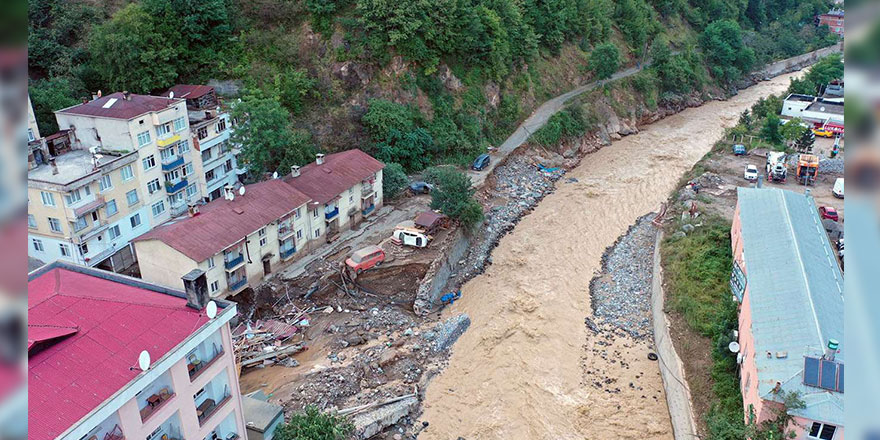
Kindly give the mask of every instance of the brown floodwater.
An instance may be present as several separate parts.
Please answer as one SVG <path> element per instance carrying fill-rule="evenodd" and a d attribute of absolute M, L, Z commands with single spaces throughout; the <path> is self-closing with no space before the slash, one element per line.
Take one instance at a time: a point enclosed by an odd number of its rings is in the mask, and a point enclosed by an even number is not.
<path fill-rule="evenodd" d="M 468 313 L 473 323 L 453 347 L 448 366 L 428 384 L 422 419 L 431 423 L 420 435 L 422 440 L 489 439 L 668 439 L 673 437 L 657 362 L 646 359 L 652 343 L 617 335 L 611 339 L 587 331 L 583 319 L 592 315 L 588 283 L 600 266 L 602 253 L 641 216 L 656 209 L 665 201 L 682 175 L 698 161 L 723 134 L 723 128 L 734 125 L 740 113 L 761 97 L 786 91 L 793 73 L 754 85 L 726 101 L 715 101 L 672 115 L 585 157 L 579 166 L 566 176 L 578 178 L 578 183 L 562 183 L 506 236 L 492 254 L 493 263 L 486 272 L 462 286 L 463 296 L 446 314 Z M 619 388 L 619 392 L 609 393 L 606 388 Z M 591 385 L 603 380 L 602 389 Z"/>

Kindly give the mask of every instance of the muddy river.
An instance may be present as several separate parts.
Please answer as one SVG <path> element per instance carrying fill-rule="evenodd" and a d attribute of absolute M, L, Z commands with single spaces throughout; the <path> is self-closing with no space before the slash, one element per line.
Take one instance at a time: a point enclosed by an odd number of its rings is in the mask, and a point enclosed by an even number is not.
<path fill-rule="evenodd" d="M 716 101 L 673 115 L 584 158 L 580 165 L 566 176 L 578 178 L 578 183 L 562 183 L 506 236 L 492 254 L 493 263 L 486 272 L 463 286 L 463 298 L 445 313 L 468 313 L 473 324 L 454 346 L 448 366 L 428 385 L 422 419 L 431 423 L 418 437 L 425 440 L 486 439 L 672 439 L 672 432 L 657 363 L 646 358 L 653 344 L 620 336 L 609 339 L 588 331 L 583 319 L 591 315 L 589 281 L 600 267 L 601 254 L 641 215 L 658 209 L 682 175 L 697 162 L 738 118 L 739 114 L 761 97 L 786 91 L 791 73 L 754 86 L 727 101 Z M 603 381 L 602 388 L 591 385 Z"/>

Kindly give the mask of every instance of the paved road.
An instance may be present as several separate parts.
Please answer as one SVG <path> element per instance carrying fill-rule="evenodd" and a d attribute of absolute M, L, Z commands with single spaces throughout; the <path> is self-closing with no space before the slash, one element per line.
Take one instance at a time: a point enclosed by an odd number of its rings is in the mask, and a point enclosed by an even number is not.
<path fill-rule="evenodd" d="M 500 163 L 512 152 L 527 141 L 530 135 L 545 125 L 551 116 L 563 109 L 567 101 L 583 93 L 597 88 L 606 83 L 631 76 L 639 72 L 650 63 L 646 63 L 636 67 L 631 67 L 613 74 L 610 78 L 585 84 L 545 102 L 539 107 L 521 124 L 517 128 L 497 150 L 492 153 L 492 158 L 488 167 L 481 171 L 470 170 L 469 174 L 474 186 L 479 188 L 485 181 L 486 177 L 490 175 L 496 166 Z"/>

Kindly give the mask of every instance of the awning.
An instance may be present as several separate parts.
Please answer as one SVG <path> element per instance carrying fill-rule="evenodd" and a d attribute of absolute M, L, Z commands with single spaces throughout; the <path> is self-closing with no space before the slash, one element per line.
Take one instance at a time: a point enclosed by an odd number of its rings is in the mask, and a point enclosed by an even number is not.
<path fill-rule="evenodd" d="M 371 198 L 375 195 L 375 192 L 371 192 L 366 195 L 362 196 L 361 199 L 363 200 Z"/>
<path fill-rule="evenodd" d="M 105 200 L 103 196 L 96 196 L 95 200 L 73 210 L 75 217 L 80 217 L 85 214 L 89 213 L 96 210 L 105 205 Z"/>

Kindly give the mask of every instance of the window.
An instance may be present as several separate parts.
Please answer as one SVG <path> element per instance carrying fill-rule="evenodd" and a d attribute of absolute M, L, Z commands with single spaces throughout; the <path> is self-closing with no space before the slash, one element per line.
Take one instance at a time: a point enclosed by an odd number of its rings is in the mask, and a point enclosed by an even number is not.
<path fill-rule="evenodd" d="M 214 260 L 213 257 L 210 257 L 207 261 L 208 268 L 214 268 L 215 266 Z"/>
<path fill-rule="evenodd" d="M 50 193 L 42 191 L 40 193 L 43 205 L 48 206 L 55 206 L 54 195 Z"/>
<path fill-rule="evenodd" d="M 115 201 L 116 200 L 110 200 L 110 201 L 106 203 L 105 212 L 106 212 L 106 216 L 109 217 L 115 215 L 118 211 L 117 205 Z"/>
<path fill-rule="evenodd" d="M 179 203 L 184 201 L 184 197 L 185 197 L 183 192 L 179 192 L 175 194 L 174 194 L 169 197 L 171 204 L 176 206 Z"/>
<path fill-rule="evenodd" d="M 220 133 L 226 130 L 226 120 L 222 118 L 221 118 L 216 125 L 216 129 L 217 133 Z"/>
<path fill-rule="evenodd" d="M 196 184 L 190 184 L 186 189 L 186 196 L 187 198 L 191 197 L 197 193 L 197 191 Z"/>
<path fill-rule="evenodd" d="M 199 140 L 201 140 L 207 137 L 208 135 L 207 127 L 202 127 L 197 130 L 197 136 Z"/>
<path fill-rule="evenodd" d="M 99 191 L 102 192 L 112 188 L 112 183 L 111 176 L 109 175 L 103 175 L 99 181 Z"/>
<path fill-rule="evenodd" d="M 217 281 L 213 281 L 210 286 L 211 291 L 212 293 L 217 291 L 219 288 L 219 282 Z"/>
<path fill-rule="evenodd" d="M 142 160 L 144 170 L 146 171 L 151 169 L 155 167 L 156 166 L 156 162 L 154 156 L 155 155 L 150 155 Z"/>
<path fill-rule="evenodd" d="M 214 180 L 215 178 L 215 174 L 214 170 L 209 170 L 209 171 L 205 173 L 205 178 L 207 182 L 210 182 Z"/>
<path fill-rule="evenodd" d="M 137 227 L 141 224 L 141 220 L 138 212 L 130 217 L 130 224 L 133 229 Z"/>
<path fill-rule="evenodd" d="M 171 123 L 166 123 L 164 124 L 158 125 L 156 129 L 158 137 L 162 137 L 170 133 L 171 131 Z"/>
<path fill-rule="evenodd" d="M 165 161 L 174 157 L 175 157 L 174 150 L 173 146 L 172 147 L 160 151 L 160 155 L 162 160 Z"/>
<path fill-rule="evenodd" d="M 164 175 L 164 180 L 167 182 L 173 182 L 177 181 L 180 177 L 180 171 L 176 169 Z"/>
<path fill-rule="evenodd" d="M 60 233 L 62 232 L 60 220 L 56 218 L 48 217 L 50 229 L 51 231 Z"/>
<path fill-rule="evenodd" d="M 318 218 L 318 209 L 314 209 L 316 210 L 313 210 L 313 216 L 314 218 Z"/>
<path fill-rule="evenodd" d="M 127 165 L 121 169 L 121 174 L 123 182 L 124 181 L 128 181 L 132 179 L 133 179 L 134 175 L 133 174 L 133 169 L 131 165 Z"/>
<path fill-rule="evenodd" d="M 189 152 L 190 149 L 188 140 L 182 140 L 178 145 L 178 154 L 183 154 Z"/>
<path fill-rule="evenodd" d="M 121 234 L 120 229 L 118 225 L 114 225 L 114 226 L 108 229 L 108 232 L 110 240 L 114 240 L 120 236 Z"/>
<path fill-rule="evenodd" d="M 139 202 L 138 198 L 137 191 L 138 190 L 134 189 L 126 193 L 126 196 L 129 207 Z"/>
<path fill-rule="evenodd" d="M 147 131 L 143 131 L 145 132 L 142 132 L 137 135 L 137 139 L 139 147 L 143 147 L 151 142 L 150 133 Z"/>
<path fill-rule="evenodd" d="M 232 166 L 231 159 L 229 160 L 227 160 L 224 165 L 224 172 L 226 173 L 230 173 L 232 170 Z"/>
<path fill-rule="evenodd" d="M 262 247 L 266 245 L 267 243 L 267 239 L 268 238 L 264 237 L 260 239 L 259 242 L 260 247 Z"/>
<path fill-rule="evenodd" d="M 68 205 L 72 205 L 82 200 L 81 195 L 79 189 L 76 189 L 71 191 L 67 194 L 65 194 L 65 199 Z"/>
<path fill-rule="evenodd" d="M 36 228 L 38 227 L 36 219 L 34 215 L 32 214 L 28 214 L 28 227 L 31 228 Z"/>
<path fill-rule="evenodd" d="M 35 251 L 42 252 L 44 251 L 44 249 L 42 241 L 36 238 L 32 239 L 32 243 L 35 250 Z"/>
<path fill-rule="evenodd" d="M 302 230 L 297 230 L 296 235 L 296 236 L 298 240 L 302 239 L 303 233 L 302 235 Z"/>
<path fill-rule="evenodd" d="M 264 237 L 266 234 L 266 229 L 265 227 L 261 229 L 258 232 L 259 237 Z"/>
<path fill-rule="evenodd" d="M 155 217 L 160 215 L 165 212 L 165 208 L 164 201 L 160 201 L 152 205 L 152 215 Z"/>
<path fill-rule="evenodd" d="M 88 254 L 89 250 L 87 244 L 85 243 L 83 243 L 79 245 L 79 248 L 80 254 L 84 256 Z"/>
<path fill-rule="evenodd" d="M 824 440 L 832 440 L 834 436 L 836 430 L 836 426 L 827 424 L 822 424 L 817 422 L 813 422 L 810 430 L 808 434 L 809 438 L 814 438 Z"/>
<path fill-rule="evenodd" d="M 160 184 L 159 179 L 154 179 L 147 184 L 148 193 L 152 194 L 160 189 Z"/>
<path fill-rule="evenodd" d="M 186 176 L 192 175 L 194 172 L 194 168 L 192 162 L 191 162 L 189 163 L 188 163 L 184 166 L 183 175 Z"/>
<path fill-rule="evenodd" d="M 201 154 L 203 162 L 208 162 L 212 157 L 212 153 L 213 149 L 211 148 L 207 148 L 201 152 Z"/>
<path fill-rule="evenodd" d="M 315 238 L 321 237 L 320 236 L 321 232 L 320 228 L 319 228 L 315 230 Z"/>
<path fill-rule="evenodd" d="M 294 217 L 295 219 L 299 219 L 301 215 L 301 213 L 300 208 L 297 208 L 294 213 Z"/>
<path fill-rule="evenodd" d="M 59 247 L 61 255 L 67 257 L 71 256 L 71 252 L 69 247 L 68 245 L 61 243 L 63 244 L 59 244 Z"/>
<path fill-rule="evenodd" d="M 76 232 L 80 231 L 88 226 L 88 223 L 85 217 L 78 217 L 74 223 L 74 231 Z"/>
<path fill-rule="evenodd" d="M 173 121 L 174 125 L 174 129 L 176 133 L 177 132 L 184 130 L 186 127 L 186 121 L 184 117 L 179 117 Z"/>
<path fill-rule="evenodd" d="M 258 232 L 258 236 L 260 237 L 259 244 L 261 247 L 266 245 L 267 243 L 266 230 L 265 226 L 264 228 L 261 228 Z"/>
<path fill-rule="evenodd" d="M 33 130 L 30 128 L 28 128 L 27 132 L 28 136 L 28 140 L 29 142 L 35 140 L 35 136 Z"/>

